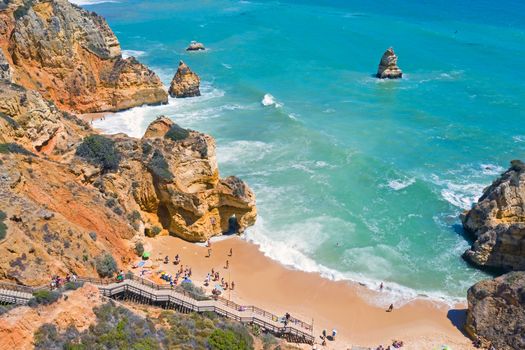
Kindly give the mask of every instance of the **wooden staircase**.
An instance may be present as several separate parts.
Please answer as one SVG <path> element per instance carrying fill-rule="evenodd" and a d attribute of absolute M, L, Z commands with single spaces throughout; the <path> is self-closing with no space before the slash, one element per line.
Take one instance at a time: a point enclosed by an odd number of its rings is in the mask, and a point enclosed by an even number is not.
<path fill-rule="evenodd" d="M 212 312 L 242 323 L 256 325 L 265 330 L 278 336 L 283 337 L 292 342 L 313 344 L 314 338 L 312 325 L 291 317 L 285 326 L 282 318 L 254 306 L 243 306 L 220 297 L 203 300 L 197 300 L 188 294 L 176 291 L 168 285 L 159 285 L 147 280 L 128 274 L 124 280 L 120 282 L 88 278 L 78 278 L 78 281 L 95 285 L 104 296 L 119 300 L 124 300 L 161 307 L 167 309 L 174 309 L 180 312 Z M 48 287 L 41 287 L 35 288 L 0 282 L 0 303 L 26 305 L 32 297 L 33 292 L 43 289 L 48 289 Z"/>

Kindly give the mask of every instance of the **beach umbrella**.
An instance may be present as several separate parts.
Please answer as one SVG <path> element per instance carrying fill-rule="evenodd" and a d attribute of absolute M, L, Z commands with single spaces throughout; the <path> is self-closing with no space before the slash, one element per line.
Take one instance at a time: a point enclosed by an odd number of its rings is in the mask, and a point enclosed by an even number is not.
<path fill-rule="evenodd" d="M 147 252 L 144 252 L 142 256 L 143 259 L 148 259 L 150 257 L 151 253 Z"/>
<path fill-rule="evenodd" d="M 215 287 L 215 289 L 220 291 L 224 291 L 224 289 L 220 284 L 216 284 Z"/>

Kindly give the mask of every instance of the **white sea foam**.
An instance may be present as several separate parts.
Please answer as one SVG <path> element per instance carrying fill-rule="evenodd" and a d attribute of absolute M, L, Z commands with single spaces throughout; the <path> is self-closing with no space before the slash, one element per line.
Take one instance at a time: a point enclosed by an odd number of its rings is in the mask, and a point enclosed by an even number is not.
<path fill-rule="evenodd" d="M 246 164 L 247 162 L 260 161 L 266 157 L 273 149 L 272 145 L 259 141 L 238 140 L 227 143 L 223 145 L 219 144 L 217 151 L 217 157 L 219 164 L 226 164 L 230 163 L 239 164 Z"/>
<path fill-rule="evenodd" d="M 416 182 L 416 178 L 408 178 L 404 179 L 400 179 L 390 180 L 388 183 L 388 187 L 396 191 L 398 191 L 408 187 Z"/>
<path fill-rule="evenodd" d="M 319 273 L 321 277 L 336 281 L 348 281 L 358 283 L 373 291 L 377 291 L 378 285 L 382 280 L 367 277 L 363 274 L 345 273 L 335 270 L 318 263 L 309 256 L 321 245 L 327 241 L 326 225 L 334 225 L 332 221 L 341 219 L 325 217 L 313 218 L 285 227 L 279 235 L 272 234 L 265 226 L 263 217 L 258 216 L 257 223 L 246 231 L 244 239 L 257 245 L 264 255 L 290 268 L 313 273 Z M 376 292 L 365 296 L 368 303 L 381 307 L 385 307 L 394 302 L 398 307 L 416 299 L 421 298 L 439 301 L 450 305 L 464 301 L 464 299 L 449 297 L 439 292 L 429 291 L 419 291 L 388 281 L 382 293 Z M 375 254 L 370 253 L 369 248 L 356 248 L 345 252 L 346 257 L 356 254 L 353 259 L 359 261 L 361 265 L 371 269 L 374 265 L 378 269 L 384 269 L 393 275 L 389 262 Z M 390 256 L 397 254 L 399 260 L 403 260 L 402 256 L 391 247 L 384 246 L 382 251 Z M 348 228 L 352 231 L 353 227 L 351 224 Z M 272 238 L 277 235 L 278 239 Z"/>
<path fill-rule="evenodd" d="M 136 58 L 143 56 L 147 54 L 145 51 L 135 50 L 122 50 L 122 57 L 125 58 L 132 57 L 132 56 Z"/>
<path fill-rule="evenodd" d="M 489 175 L 494 176 L 499 175 L 505 171 L 506 170 L 502 167 L 497 165 L 491 164 L 481 164 L 480 166 L 484 175 Z"/>
<path fill-rule="evenodd" d="M 262 105 L 266 107 L 268 106 L 272 106 L 272 104 L 275 108 L 279 108 L 282 107 L 283 104 L 277 101 L 274 96 L 268 93 L 266 94 L 265 94 L 261 102 Z"/>
<path fill-rule="evenodd" d="M 525 142 L 525 135 L 517 135 L 512 137 L 515 143 L 516 142 L 520 142 L 518 143 Z"/>
<path fill-rule="evenodd" d="M 208 102 L 224 96 L 224 91 L 215 88 L 209 83 L 203 82 L 201 90 L 202 95 L 198 97 L 179 99 L 169 97 L 168 104 L 155 106 L 142 106 L 119 112 L 105 118 L 105 120 L 98 120 L 93 123 L 95 128 L 99 129 L 108 134 L 123 133 L 133 137 L 142 137 L 142 136 L 150 122 L 160 115 L 165 115 L 184 127 L 197 128 L 202 121 L 222 116 L 224 111 L 248 108 L 248 106 L 244 106 L 233 104 L 227 104 L 215 106 L 209 106 Z"/>
<path fill-rule="evenodd" d="M 472 206 L 478 199 L 481 195 L 486 185 L 482 183 L 472 182 L 468 182 L 468 179 L 463 180 L 463 182 L 455 182 L 451 180 L 442 180 L 436 175 L 432 175 L 432 182 L 440 187 L 441 187 L 440 193 L 443 198 L 444 199 L 451 204 L 461 209 L 466 210 L 470 209 Z"/>

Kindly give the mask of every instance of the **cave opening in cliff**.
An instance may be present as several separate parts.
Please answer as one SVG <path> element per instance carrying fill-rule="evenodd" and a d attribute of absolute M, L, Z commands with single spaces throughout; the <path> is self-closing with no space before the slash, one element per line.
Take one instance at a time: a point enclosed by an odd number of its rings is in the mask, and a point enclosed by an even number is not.
<path fill-rule="evenodd" d="M 223 234 L 228 235 L 236 234 L 239 232 L 239 228 L 240 228 L 238 221 L 235 214 L 228 219 L 228 229 L 226 233 Z"/>

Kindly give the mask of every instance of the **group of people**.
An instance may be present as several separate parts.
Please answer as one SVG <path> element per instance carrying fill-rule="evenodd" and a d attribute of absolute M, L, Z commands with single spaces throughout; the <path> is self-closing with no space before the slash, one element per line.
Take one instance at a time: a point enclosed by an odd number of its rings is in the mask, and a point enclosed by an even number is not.
<path fill-rule="evenodd" d="M 174 265 L 178 265 L 180 262 L 180 258 L 178 254 L 174 257 L 173 263 Z M 165 256 L 164 260 L 164 264 L 168 264 L 169 262 L 169 257 L 167 256 Z"/>
<path fill-rule="evenodd" d="M 161 273 L 161 274 L 160 278 L 168 282 L 172 288 L 178 285 L 180 277 L 181 279 L 181 276 L 183 280 L 186 280 L 190 278 L 192 274 L 192 270 L 190 266 L 185 267 L 181 264 L 180 268 L 179 269 L 174 276 L 170 274 L 165 273 Z M 180 259 L 177 254 L 176 259 L 177 260 L 179 264 L 180 263 Z"/>
<path fill-rule="evenodd" d="M 335 341 L 337 333 L 337 330 L 335 329 L 332 330 L 332 334 L 330 335 L 327 334 L 327 330 L 325 329 L 323 329 L 321 336 L 321 344 L 322 346 L 326 346 L 327 344 L 327 340 Z"/>
<path fill-rule="evenodd" d="M 77 276 L 74 274 L 70 274 L 68 273 L 65 278 L 61 278 L 60 276 L 56 275 L 51 277 L 50 287 L 51 289 L 55 289 L 59 288 L 64 284 L 70 282 L 74 282 L 77 280 Z"/>
<path fill-rule="evenodd" d="M 386 347 L 386 348 L 381 345 L 380 345 L 375 349 L 378 350 L 389 350 L 398 349 L 402 347 L 403 347 L 404 344 L 403 341 L 394 340 L 392 344 L 392 345 Z"/>

